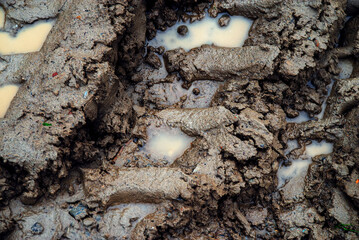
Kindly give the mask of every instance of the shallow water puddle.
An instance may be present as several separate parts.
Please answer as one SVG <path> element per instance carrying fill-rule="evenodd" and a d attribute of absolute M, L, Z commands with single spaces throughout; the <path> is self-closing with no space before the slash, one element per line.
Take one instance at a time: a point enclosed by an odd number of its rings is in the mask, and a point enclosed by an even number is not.
<path fill-rule="evenodd" d="M 0 28 L 3 28 L 5 24 L 5 14 L 6 16 L 5 11 L 0 5 Z"/>
<path fill-rule="evenodd" d="M 217 20 L 225 14 L 220 14 L 215 18 L 211 18 L 207 13 L 204 19 L 192 23 L 186 22 L 179 22 L 165 31 L 163 32 L 158 32 L 155 38 L 149 42 L 149 45 L 155 47 L 164 46 L 166 50 L 170 50 L 178 48 L 182 48 L 188 51 L 193 48 L 198 47 L 204 44 L 213 44 L 222 47 L 239 47 L 243 45 L 248 36 L 249 31 L 253 21 L 241 16 L 231 16 L 229 24 L 221 28 Z M 187 35 L 182 36 L 177 32 L 177 28 L 182 25 L 185 25 L 188 29 Z"/>
<path fill-rule="evenodd" d="M 312 158 L 319 155 L 332 153 L 333 149 L 333 144 L 325 141 L 318 142 L 313 140 L 311 144 L 307 145 L 304 154 L 298 159 L 290 160 L 291 164 L 290 166 L 284 166 L 282 161 L 277 172 L 278 182 L 278 189 L 285 185 L 286 182 L 293 178 L 294 178 L 307 171 L 309 166 L 312 162 Z M 292 150 L 299 147 L 298 143 L 295 139 L 294 141 L 288 141 L 288 147 L 285 152 L 287 154 Z"/>
<path fill-rule="evenodd" d="M 36 23 L 26 26 L 19 31 L 16 36 L 12 36 L 9 32 L 0 32 L 0 55 L 9 55 L 14 54 L 27 53 L 39 51 L 42 47 L 45 41 L 55 22 L 55 20 L 51 20 L 47 21 L 37 21 Z"/>
<path fill-rule="evenodd" d="M 289 146 L 284 150 L 284 154 L 287 155 L 292 151 L 297 148 L 299 148 L 299 144 L 297 140 L 290 140 L 287 142 L 287 146 Z"/>
<path fill-rule="evenodd" d="M 170 164 L 177 158 L 183 154 L 187 148 L 189 148 L 191 143 L 195 138 L 189 136 L 185 134 L 178 128 L 171 128 L 167 126 L 162 126 L 158 127 L 150 125 L 147 129 L 148 140 L 146 144 L 143 149 L 143 150 L 149 154 L 151 158 L 162 159 L 166 160 Z"/>
<path fill-rule="evenodd" d="M 297 159 L 291 161 L 291 165 L 286 167 L 286 166 L 281 165 L 277 172 L 278 180 L 278 188 L 281 188 L 286 182 L 287 181 L 297 176 L 303 172 L 308 170 L 308 167 L 312 161 L 310 160 L 312 159 Z"/>
<path fill-rule="evenodd" d="M 300 111 L 298 116 L 294 118 L 290 118 L 286 117 L 286 121 L 289 123 L 300 123 L 305 122 L 311 120 L 312 120 L 307 112 L 303 111 Z"/>
<path fill-rule="evenodd" d="M 9 107 L 19 88 L 19 86 L 17 85 L 6 85 L 0 88 L 0 118 L 4 118 L 7 111 Z"/>
<path fill-rule="evenodd" d="M 339 79 L 345 79 L 350 78 L 351 75 L 353 71 L 353 62 L 349 59 L 342 59 L 340 60 L 339 61 L 338 66 L 340 69 L 341 70 L 339 75 Z"/>
<path fill-rule="evenodd" d="M 308 157 L 313 157 L 324 154 L 329 154 L 333 152 L 333 144 L 331 143 L 329 143 L 323 140 L 323 141 L 320 142 L 316 141 L 312 141 L 312 143 L 306 146 L 305 155 L 310 156 Z"/>

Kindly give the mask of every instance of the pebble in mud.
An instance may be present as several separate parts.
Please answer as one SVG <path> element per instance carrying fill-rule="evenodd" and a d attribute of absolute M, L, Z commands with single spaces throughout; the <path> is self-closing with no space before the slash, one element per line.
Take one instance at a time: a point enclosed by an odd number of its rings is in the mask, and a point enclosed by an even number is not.
<path fill-rule="evenodd" d="M 43 234 L 41 233 L 44 231 L 44 227 L 38 222 L 36 222 L 31 228 L 31 230 L 32 234 L 37 235 Z"/>
<path fill-rule="evenodd" d="M 93 218 L 85 218 L 83 222 L 84 226 L 88 227 L 94 224 L 95 223 L 95 219 Z"/>
<path fill-rule="evenodd" d="M 230 16 L 228 15 L 223 15 L 223 16 L 219 18 L 218 22 L 221 27 L 226 27 L 230 22 Z"/>
<path fill-rule="evenodd" d="M 156 69 L 160 69 L 162 65 L 162 63 L 159 57 L 153 52 L 149 52 L 145 60 L 147 64 L 148 64 L 154 68 Z"/>
<path fill-rule="evenodd" d="M 192 92 L 194 93 L 192 94 L 199 95 L 200 94 L 200 90 L 198 88 L 194 88 Z"/>
<path fill-rule="evenodd" d="M 69 214 L 77 220 L 79 220 L 85 218 L 88 214 L 88 212 L 87 207 L 80 203 L 81 204 L 79 204 L 75 207 L 72 208 L 69 212 Z"/>
<path fill-rule="evenodd" d="M 182 25 L 178 27 L 177 30 L 178 34 L 182 35 L 180 36 L 185 36 L 188 32 L 188 27 L 184 25 Z"/>

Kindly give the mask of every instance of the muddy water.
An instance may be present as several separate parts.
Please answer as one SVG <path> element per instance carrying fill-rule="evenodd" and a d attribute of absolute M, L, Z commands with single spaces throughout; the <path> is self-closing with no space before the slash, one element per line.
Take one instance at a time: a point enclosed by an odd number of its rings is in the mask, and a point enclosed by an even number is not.
<path fill-rule="evenodd" d="M 19 86 L 17 85 L 7 85 L 0 88 L 0 118 L 4 118 L 7 111 L 13 98 L 14 98 L 19 88 Z"/>
<path fill-rule="evenodd" d="M 6 55 L 17 54 L 34 52 L 39 51 L 42 47 L 45 41 L 55 22 L 54 20 L 50 21 L 39 21 L 31 25 L 26 26 L 19 31 L 16 36 L 12 36 L 10 33 L 4 32 L 0 32 L 0 55 Z"/>
<path fill-rule="evenodd" d="M 3 28 L 5 24 L 5 11 L 1 6 L 0 8 L 0 28 Z"/>
<path fill-rule="evenodd" d="M 306 146 L 305 156 L 306 155 L 310 157 L 313 157 L 324 154 L 329 154 L 333 152 L 333 144 L 325 141 L 317 142 L 319 141 L 312 141 L 312 143 Z"/>
<path fill-rule="evenodd" d="M 179 128 L 171 128 L 167 126 L 158 126 L 150 125 L 147 129 L 148 140 L 145 146 L 144 145 L 143 151 L 153 159 L 161 159 L 165 160 L 170 164 L 177 158 L 181 156 L 188 147 L 189 149 L 191 142 L 195 139 L 192 137 L 190 137 L 182 132 Z"/>
<path fill-rule="evenodd" d="M 158 32 L 156 38 L 150 41 L 149 45 L 156 47 L 163 46 L 168 50 L 179 48 L 182 48 L 188 51 L 193 48 L 198 47 L 204 44 L 213 44 L 222 47 L 241 47 L 248 36 L 248 33 L 252 24 L 252 20 L 246 18 L 241 16 L 232 16 L 229 24 L 224 27 L 220 27 L 218 20 L 224 14 L 219 14 L 217 18 L 212 18 L 207 14 L 204 19 L 193 23 L 185 22 L 179 22 L 165 31 L 163 32 Z M 186 25 L 188 29 L 188 32 L 184 37 L 177 33 L 177 28 L 182 25 Z"/>
<path fill-rule="evenodd" d="M 293 150 L 297 148 L 299 148 L 299 144 L 297 140 L 289 140 L 287 143 L 287 147 L 288 145 L 287 150 L 286 148 L 284 152 L 285 154 L 286 155 L 287 155 Z"/>
<path fill-rule="evenodd" d="M 312 141 L 312 143 L 306 146 L 304 154 L 298 159 L 290 160 L 291 164 L 290 166 L 285 166 L 281 163 L 277 173 L 278 181 L 278 188 L 281 188 L 286 182 L 291 180 L 290 179 L 294 178 L 307 171 L 309 166 L 312 162 L 312 158 L 316 156 L 325 154 L 329 154 L 333 152 L 333 144 L 325 141 L 317 142 L 319 141 Z M 287 154 L 294 149 L 299 147 L 298 142 L 295 140 L 288 142 L 288 147 L 285 152 Z"/>
<path fill-rule="evenodd" d="M 287 167 L 281 165 L 277 173 L 278 179 L 278 188 L 280 188 L 284 185 L 286 181 L 291 179 L 305 171 L 307 171 L 308 167 L 312 161 L 310 160 L 312 159 L 297 159 L 291 161 L 291 165 Z"/>
<path fill-rule="evenodd" d="M 340 69 L 341 70 L 339 75 L 339 79 L 345 79 L 350 78 L 351 75 L 353 71 L 353 64 L 352 60 L 348 59 L 343 59 L 339 61 L 338 66 Z"/>
<path fill-rule="evenodd" d="M 303 111 L 300 111 L 298 116 L 294 118 L 288 118 L 287 116 L 286 121 L 289 123 L 300 123 L 308 121 L 312 119 L 307 112 Z"/>

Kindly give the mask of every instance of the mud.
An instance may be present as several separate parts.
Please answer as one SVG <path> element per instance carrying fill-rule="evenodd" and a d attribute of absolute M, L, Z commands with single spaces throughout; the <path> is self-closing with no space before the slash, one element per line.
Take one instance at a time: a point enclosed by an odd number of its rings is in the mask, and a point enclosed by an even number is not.
<path fill-rule="evenodd" d="M 358 215 L 359 193 L 359 139 L 358 130 L 359 106 L 358 14 L 356 1 L 328 0 L 302 1 L 255 0 L 241 1 L 191 1 L 182 0 L 157 1 L 64 0 L 60 1 L 4 1 L 5 19 L 4 31 L 16 35 L 25 26 L 41 20 L 57 20 L 42 47 L 38 52 L 4 56 L 0 57 L 0 87 L 11 85 L 20 86 L 0 124 L 0 238 L 5 239 L 357 239 L 359 235 Z M 213 17 L 229 14 L 217 24 L 226 25 L 236 15 L 247 17 L 254 21 L 243 46 L 230 48 L 210 45 L 199 46 L 188 51 L 181 48 L 166 50 L 164 46 L 148 46 L 149 42 L 156 37 L 157 32 L 168 30 L 180 21 L 194 23 L 206 17 L 206 13 Z M 185 139 L 186 144 L 174 142 L 169 133 L 175 133 Z"/>

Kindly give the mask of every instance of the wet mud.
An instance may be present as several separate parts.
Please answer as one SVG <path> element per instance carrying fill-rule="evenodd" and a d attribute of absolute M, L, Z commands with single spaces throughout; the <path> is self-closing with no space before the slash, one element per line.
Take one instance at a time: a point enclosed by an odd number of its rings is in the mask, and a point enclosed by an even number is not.
<path fill-rule="evenodd" d="M 333 239 L 359 239 L 359 59 L 359 3 L 354 0 L 281 1 L 277 0 L 192 1 L 182 0 L 161 1 L 61 0 L 57 1 L 5 1 L 1 3 L 0 25 L 4 22 L 3 32 L 16 36 L 23 28 L 40 20 L 55 21 L 39 52 L 0 55 L 0 87 L 13 86 L 20 87 L 6 101 L 0 121 L 0 238 L 5 239 Z M 243 16 L 253 21 L 243 46 L 228 47 L 209 44 L 188 49 L 176 48 L 169 50 L 163 46 L 150 44 L 157 34 L 178 25 L 197 23 L 207 17 L 218 17 L 218 28 L 230 27 L 232 16 Z M 183 27 L 172 32 L 178 39 L 189 33 Z"/>

